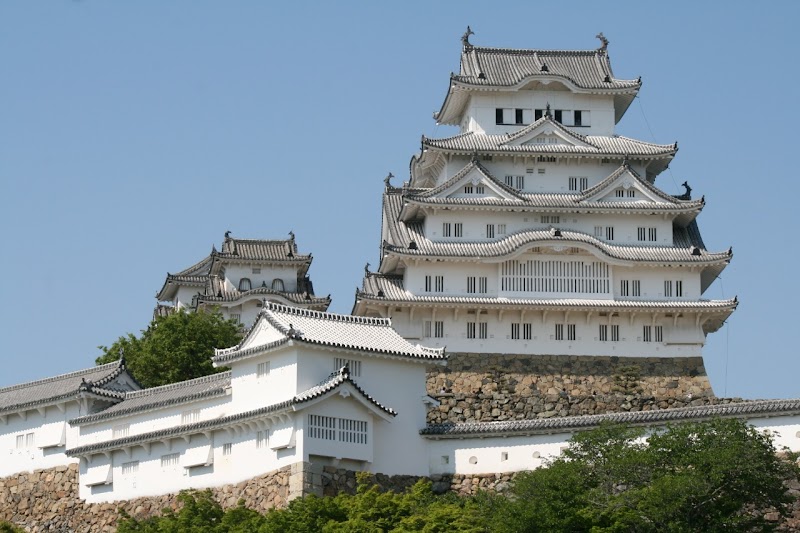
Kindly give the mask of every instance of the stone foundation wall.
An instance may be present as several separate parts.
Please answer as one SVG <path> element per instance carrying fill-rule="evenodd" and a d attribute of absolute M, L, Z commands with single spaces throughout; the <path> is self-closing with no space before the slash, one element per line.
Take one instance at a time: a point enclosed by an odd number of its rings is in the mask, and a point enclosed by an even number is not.
<path fill-rule="evenodd" d="M 428 423 L 490 421 L 541 418 L 669 408 L 724 402 L 714 395 L 701 358 L 628 358 L 596 356 L 511 355 L 501 354 L 451 354 L 447 367 L 428 371 L 427 392 L 442 404 L 428 411 Z"/>
<path fill-rule="evenodd" d="M 75 532 L 79 531 L 106 532 L 115 531 L 120 508 L 136 518 L 144 518 L 158 514 L 165 508 L 178 509 L 178 503 L 174 494 L 150 497 L 138 498 L 132 500 L 98 504 L 88 504 L 78 498 L 78 465 L 74 464 L 51 469 L 17 474 L 0 480 L 0 521 L 7 521 L 32 532 Z M 290 492 L 292 477 L 297 477 L 299 470 L 295 464 L 235 485 L 227 485 L 211 489 L 215 498 L 225 509 L 234 506 L 243 498 L 248 507 L 264 512 L 270 508 L 284 506 L 292 496 Z"/>

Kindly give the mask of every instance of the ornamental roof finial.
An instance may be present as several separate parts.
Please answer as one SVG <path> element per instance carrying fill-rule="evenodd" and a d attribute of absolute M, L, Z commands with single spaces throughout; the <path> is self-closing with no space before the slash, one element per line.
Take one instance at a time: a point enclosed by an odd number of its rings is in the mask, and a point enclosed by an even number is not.
<path fill-rule="evenodd" d="M 553 116 L 551 114 L 551 107 L 549 103 L 549 101 L 546 105 L 545 113 L 545 117 L 551 118 L 549 117 Z"/>
<path fill-rule="evenodd" d="M 293 231 L 291 229 L 288 234 L 289 234 L 290 240 L 293 243 L 295 240 L 295 235 Z"/>
<path fill-rule="evenodd" d="M 384 179 L 384 183 L 386 187 L 390 187 L 391 185 L 390 181 L 394 176 L 392 172 L 389 172 L 387 176 Z"/>
<path fill-rule="evenodd" d="M 229 239 L 232 232 L 230 231 L 232 230 L 227 230 L 224 235 L 225 240 L 226 239 Z"/>
<path fill-rule="evenodd" d="M 691 199 L 691 194 L 692 188 L 689 186 L 688 181 L 684 181 L 682 185 L 685 189 L 685 191 L 684 196 L 688 198 L 686 199 Z"/>
<path fill-rule="evenodd" d="M 368 261 L 365 265 L 364 269 L 365 275 L 367 275 L 369 274 L 369 270 L 370 264 Z"/>
<path fill-rule="evenodd" d="M 462 44 L 463 47 L 465 51 L 469 51 L 473 46 L 469 41 L 469 39 L 470 35 L 474 35 L 474 33 L 471 29 L 469 25 L 466 31 L 461 38 Z"/>
<path fill-rule="evenodd" d="M 602 32 L 601 32 L 596 35 L 597 36 L 595 37 L 601 41 L 601 45 L 599 49 L 597 50 L 604 52 L 606 51 L 609 44 L 609 42 Z"/>

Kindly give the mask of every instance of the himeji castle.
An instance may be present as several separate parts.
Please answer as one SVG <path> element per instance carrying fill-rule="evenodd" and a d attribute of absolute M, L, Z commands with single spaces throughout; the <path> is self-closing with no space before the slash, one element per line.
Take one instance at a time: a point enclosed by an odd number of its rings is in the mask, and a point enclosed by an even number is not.
<path fill-rule="evenodd" d="M 429 346 L 446 346 L 449 352 L 517 353 L 641 357 L 699 357 L 707 334 L 717 331 L 737 306 L 737 299 L 709 300 L 703 295 L 732 258 L 732 250 L 707 250 L 695 220 L 705 205 L 704 198 L 694 198 L 687 183 L 682 194 L 666 193 L 655 183 L 677 152 L 677 144 L 655 144 L 615 134 L 615 129 L 640 89 L 641 79 L 617 79 L 612 70 L 605 37 L 600 33 L 600 48 L 586 51 L 522 50 L 473 46 L 469 31 L 463 36 L 459 74 L 452 74 L 444 101 L 434 117 L 438 124 L 458 126 L 461 132 L 448 138 L 422 138 L 421 151 L 410 159 L 410 181 L 395 187 L 387 177 L 383 200 L 380 264 L 375 272 L 366 272 L 352 312 L 364 316 L 391 317 L 395 328 L 407 339 L 417 339 Z"/>
<path fill-rule="evenodd" d="M 251 324 L 257 315 L 263 300 L 310 309 L 325 311 L 331 303 L 330 297 L 316 297 L 308 272 L 312 259 L 312 255 L 299 253 L 294 234 L 290 232 L 290 238 L 285 240 L 236 239 L 226 232 L 220 251 L 213 246 L 210 254 L 195 264 L 175 274 L 168 273 L 163 285 L 155 297 L 160 302 L 153 313 L 157 316 L 170 313 L 179 308 L 198 309 L 219 309 L 225 318 L 232 318 L 245 325 Z"/>

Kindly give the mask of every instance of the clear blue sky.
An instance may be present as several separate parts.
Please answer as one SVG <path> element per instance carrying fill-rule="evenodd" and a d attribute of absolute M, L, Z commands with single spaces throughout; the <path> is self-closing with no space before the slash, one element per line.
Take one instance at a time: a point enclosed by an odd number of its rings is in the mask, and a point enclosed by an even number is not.
<path fill-rule="evenodd" d="M 5 0 L 0 7 L 0 164 L 2 249 L 1 386 L 91 366 L 101 344 L 146 327 L 166 272 L 179 270 L 202 258 L 228 229 L 241 238 L 283 238 L 293 229 L 301 249 L 316 256 L 310 272 L 318 294 L 332 294 L 332 311 L 349 313 L 366 262 L 378 263 L 382 179 L 390 171 L 404 180 L 421 135 L 446 136 L 453 130 L 436 126 L 431 117 L 446 93 L 449 73 L 458 69 L 460 37 L 469 23 L 475 32 L 472 43 L 485 46 L 586 49 L 597 48 L 596 32 L 604 31 L 617 77 L 643 77 L 644 89 L 617 128 L 621 134 L 659 143 L 679 141 L 680 153 L 656 184 L 668 192 L 681 192 L 684 179 L 708 202 L 699 222 L 710 250 L 734 249 L 735 259 L 705 296 L 715 298 L 738 295 L 742 304 L 724 329 L 709 338 L 704 355 L 717 395 L 753 397 L 799 397 L 796 303 L 800 301 L 796 271 L 798 177 L 795 135 L 800 122 L 798 99 L 798 2 L 707 2 L 356 2 L 62 1 L 37 2 Z"/>

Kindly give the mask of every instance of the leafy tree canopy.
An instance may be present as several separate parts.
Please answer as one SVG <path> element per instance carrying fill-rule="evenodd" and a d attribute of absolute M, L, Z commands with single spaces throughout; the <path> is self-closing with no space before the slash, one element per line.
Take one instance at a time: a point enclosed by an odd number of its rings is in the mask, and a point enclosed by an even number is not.
<path fill-rule="evenodd" d="M 211 359 L 215 348 L 225 348 L 237 344 L 241 338 L 239 326 L 234 320 L 225 320 L 220 313 L 203 311 L 188 312 L 182 309 L 165 317 L 156 317 L 139 337 L 132 334 L 118 338 L 110 347 L 103 346 L 99 347 L 103 354 L 95 360 L 98 365 L 116 361 L 123 353 L 128 368 L 140 383 L 145 387 L 152 387 L 191 379 L 215 373 L 222 370 L 212 366 Z"/>

